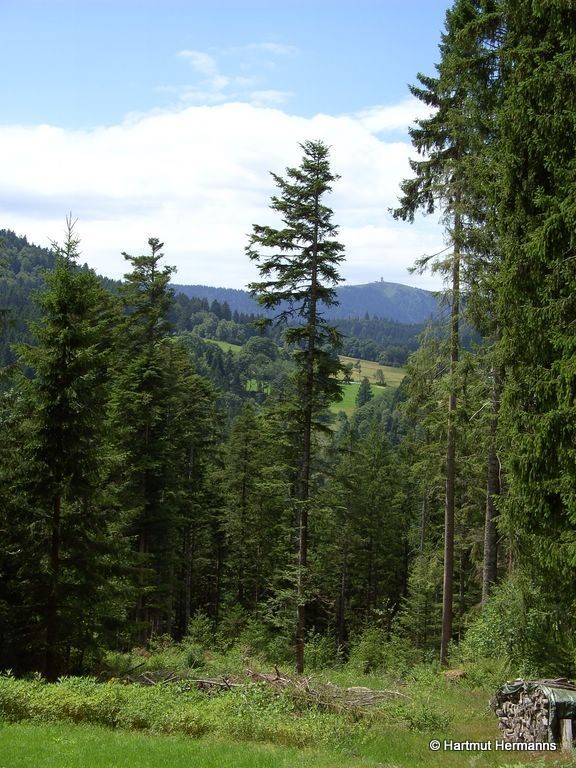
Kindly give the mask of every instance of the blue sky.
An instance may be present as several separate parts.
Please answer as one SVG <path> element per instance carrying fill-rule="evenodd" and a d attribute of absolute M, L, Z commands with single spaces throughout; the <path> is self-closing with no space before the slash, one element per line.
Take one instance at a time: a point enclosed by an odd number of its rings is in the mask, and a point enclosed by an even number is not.
<path fill-rule="evenodd" d="M 84 259 L 102 272 L 117 277 L 125 270 L 120 251 L 142 252 L 150 235 L 164 240 L 167 262 L 178 266 L 177 281 L 241 287 L 255 276 L 243 252 L 252 223 L 276 223 L 267 205 L 275 189 L 268 171 L 279 172 L 300 160 L 299 140 L 321 138 L 331 145 L 332 169 L 342 175 L 330 200 L 348 256 L 342 271 L 350 284 L 380 279 L 437 288 L 438 278 L 410 276 L 405 269 L 419 256 L 444 247 L 442 231 L 434 217 L 409 225 L 393 221 L 387 209 L 395 203 L 399 181 L 409 173 L 407 126 L 425 113 L 406 88 L 419 71 L 433 73 L 448 0 L 331 0 L 213 0 L 209 2 L 162 0 L 44 0 L 3 0 L 0 96 L 0 226 L 11 228 L 42 245 L 61 236 L 67 212 L 77 215 Z"/>

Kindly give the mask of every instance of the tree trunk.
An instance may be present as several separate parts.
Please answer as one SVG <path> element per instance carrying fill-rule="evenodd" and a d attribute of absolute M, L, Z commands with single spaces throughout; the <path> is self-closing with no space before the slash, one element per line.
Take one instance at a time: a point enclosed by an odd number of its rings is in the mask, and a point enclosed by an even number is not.
<path fill-rule="evenodd" d="M 308 510 L 310 494 L 311 451 L 315 382 L 314 368 L 316 359 L 316 346 L 317 305 L 318 297 L 317 293 L 318 223 L 318 213 L 319 199 L 316 195 L 314 235 L 312 246 L 312 267 L 310 293 L 310 307 L 307 320 L 309 327 L 305 384 L 301 464 L 297 491 L 298 505 L 298 564 L 297 597 L 296 656 L 296 672 L 301 675 L 304 671 L 304 653 L 306 622 L 306 594 L 305 581 L 307 562 L 308 536 Z"/>
<path fill-rule="evenodd" d="M 48 597 L 46 609 L 46 639 L 45 662 L 45 676 L 48 681 L 52 682 L 56 680 L 59 674 L 58 653 L 59 634 L 58 621 L 59 582 L 61 535 L 61 496 L 59 492 L 53 499 L 52 509 L 51 532 L 50 567 L 51 571 Z"/>
<path fill-rule="evenodd" d="M 493 372 L 492 403 L 492 414 L 490 424 L 490 441 L 487 466 L 487 487 L 484 538 L 483 569 L 482 600 L 482 607 L 486 605 L 492 586 L 497 582 L 497 531 L 495 522 L 496 512 L 494 500 L 500 493 L 500 468 L 496 450 L 496 439 L 500 396 L 502 387 L 502 380 L 501 371 L 495 368 Z"/>
<path fill-rule="evenodd" d="M 452 268 L 452 294 L 450 348 L 450 391 L 448 407 L 448 418 L 446 460 L 446 483 L 445 508 L 443 594 L 442 622 L 440 660 L 442 665 L 447 665 L 448 649 L 452 634 L 453 610 L 454 534 L 456 455 L 455 413 L 457 404 L 455 376 L 459 353 L 460 255 L 460 245 L 462 234 L 462 223 L 459 208 L 459 198 L 455 204 L 456 211 L 454 218 L 454 250 Z"/>

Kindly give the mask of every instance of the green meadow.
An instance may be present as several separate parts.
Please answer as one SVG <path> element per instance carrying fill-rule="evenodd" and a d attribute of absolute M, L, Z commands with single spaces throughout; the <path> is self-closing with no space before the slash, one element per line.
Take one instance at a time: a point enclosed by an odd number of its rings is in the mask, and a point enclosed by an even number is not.
<path fill-rule="evenodd" d="M 487 707 L 493 691 L 490 672 L 472 669 L 470 676 L 449 681 L 436 666 L 419 666 L 400 680 L 380 675 L 355 673 L 346 668 L 316 672 L 313 679 L 330 680 L 342 686 L 354 683 L 376 689 L 392 689 L 399 695 L 364 711 L 342 708 L 332 711 L 304 700 L 298 691 L 278 691 L 261 685 L 209 694 L 173 684 L 152 688 L 69 678 L 56 684 L 0 678 L 0 768 L 229 768 L 412 768 L 429 767 L 512 768 L 528 765 L 538 768 L 553 766 L 576 767 L 573 757 L 556 753 L 511 753 L 496 748 L 499 735 L 494 714 Z M 445 748 L 443 743 L 472 742 L 472 747 L 463 751 Z M 438 738 L 443 748 L 433 752 L 429 742 Z"/>

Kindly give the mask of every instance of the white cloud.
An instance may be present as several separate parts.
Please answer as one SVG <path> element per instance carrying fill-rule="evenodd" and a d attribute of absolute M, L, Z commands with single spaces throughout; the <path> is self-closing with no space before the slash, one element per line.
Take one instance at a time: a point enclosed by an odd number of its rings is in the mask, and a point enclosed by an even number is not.
<path fill-rule="evenodd" d="M 286 166 L 298 165 L 301 157 L 300 141 L 320 138 L 331 146 L 331 167 L 342 176 L 329 200 L 348 256 L 342 271 L 350 283 L 380 279 L 432 287 L 440 282 L 408 276 L 407 269 L 418 256 L 443 248 L 442 232 L 434 221 L 424 220 L 412 226 L 394 221 L 387 210 L 396 204 L 399 183 L 408 173 L 409 142 L 385 140 L 379 132 L 382 122 L 368 120 L 366 115 L 297 117 L 279 109 L 236 102 L 133 116 L 120 125 L 85 131 L 70 131 L 51 126 L 0 126 L 2 174 L 0 178 L 0 227 L 11 228 L 43 246 L 62 235 L 65 215 L 70 211 L 77 218 L 84 259 L 106 275 L 119 276 L 126 270 L 120 252 L 139 253 L 145 251 L 148 237 L 157 236 L 165 242 L 166 262 L 178 266 L 177 281 L 241 287 L 257 275 L 243 252 L 253 223 L 280 223 L 268 205 L 276 189 L 269 172 L 283 173 Z M 407 111 L 416 107 L 404 104 L 397 108 Z M 395 108 L 385 108 L 385 114 L 396 115 Z M 208 72 L 210 61 L 199 64 Z"/>
<path fill-rule="evenodd" d="M 373 133 L 380 133 L 400 130 L 404 132 L 407 126 L 413 124 L 415 120 L 430 117 L 431 109 L 421 101 L 409 98 L 398 104 L 385 106 L 375 106 L 356 114 L 355 118 L 368 130 Z"/>
<path fill-rule="evenodd" d="M 192 50 L 183 50 L 178 53 L 178 56 L 190 62 L 191 65 L 195 71 L 210 78 L 218 76 L 218 67 L 215 58 L 204 52 Z"/>
<path fill-rule="evenodd" d="M 242 101 L 258 106 L 276 106 L 284 104 L 289 100 L 292 93 L 266 87 L 266 77 L 270 68 L 274 66 L 270 57 L 294 55 L 298 51 L 294 46 L 265 42 L 206 53 L 198 50 L 182 50 L 177 53 L 178 57 L 187 62 L 196 76 L 194 82 L 178 86 L 170 85 L 160 86 L 158 90 L 176 95 L 180 102 L 185 104 L 212 105 L 235 101 Z M 227 63 L 232 72 L 227 74 L 223 72 L 218 58 L 227 58 Z"/>
<path fill-rule="evenodd" d="M 252 50 L 266 52 L 278 56 L 290 56 L 298 54 L 298 48 L 294 46 L 269 42 L 264 42 L 262 43 L 253 43 L 236 50 Z"/>
<path fill-rule="evenodd" d="M 288 92 L 269 89 L 271 90 L 255 90 L 250 93 L 249 102 L 250 103 L 255 106 L 279 106 L 285 104 L 290 98 L 291 94 Z"/>

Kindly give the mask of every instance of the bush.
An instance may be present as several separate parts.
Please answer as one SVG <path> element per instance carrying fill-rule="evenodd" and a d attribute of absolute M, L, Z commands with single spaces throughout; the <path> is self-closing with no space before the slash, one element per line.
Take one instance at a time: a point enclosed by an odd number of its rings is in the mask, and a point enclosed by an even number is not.
<path fill-rule="evenodd" d="M 419 653 L 406 638 L 396 635 L 389 636 L 384 630 L 370 626 L 361 634 L 357 640 L 351 643 L 349 662 L 351 668 L 363 673 L 374 672 L 384 672 L 398 676 L 404 676 L 419 660 Z"/>
<path fill-rule="evenodd" d="M 198 645 L 205 650 L 214 647 L 214 638 L 215 636 L 213 623 L 206 614 L 201 611 L 197 611 L 189 622 L 187 630 L 186 640 Z"/>
<path fill-rule="evenodd" d="M 458 649 L 458 653 L 464 662 L 476 663 L 481 658 L 496 664 L 498 669 L 512 670 L 513 676 L 534 677 L 547 677 L 570 676 L 574 673 L 574 639 L 562 631 L 561 621 L 553 615 L 553 605 L 534 583 L 524 580 L 520 574 L 514 574 L 497 586 L 481 614 L 470 625 L 465 636 Z"/>
<path fill-rule="evenodd" d="M 94 724 L 115 728 L 197 736 L 210 733 L 242 740 L 260 741 L 300 747 L 320 744 L 342 744 L 361 729 L 352 719 L 323 712 L 314 707 L 303 708 L 291 697 L 290 692 L 279 691 L 266 685 L 256 685 L 224 692 L 212 697 L 191 688 L 184 683 L 144 687 L 114 683 L 100 683 L 88 678 L 66 678 L 55 684 L 48 684 L 38 680 L 26 681 L 5 677 L 0 679 L 0 718 L 12 722 L 27 720 L 38 722 L 63 721 Z"/>
<path fill-rule="evenodd" d="M 310 633 L 307 639 L 305 649 L 305 659 L 307 667 L 317 670 L 330 668 L 341 665 L 342 661 L 342 657 L 332 637 L 315 633 Z"/>
<path fill-rule="evenodd" d="M 398 704 L 393 713 L 397 719 L 407 725 L 409 730 L 438 734 L 445 730 L 451 723 L 452 719 L 449 713 L 445 710 L 434 705 L 429 702 L 420 701 L 417 701 L 406 704 Z"/>

